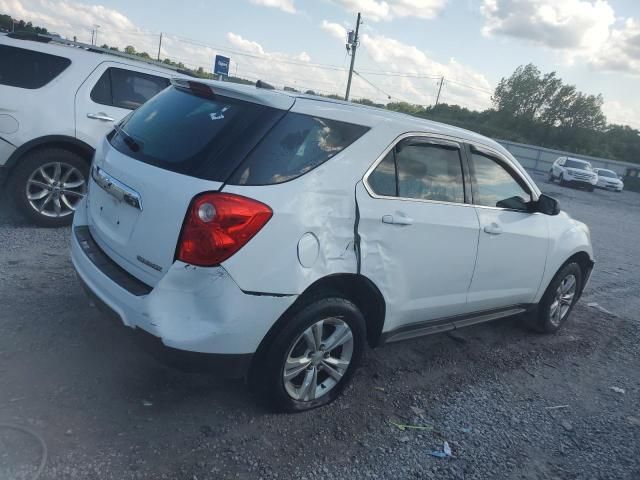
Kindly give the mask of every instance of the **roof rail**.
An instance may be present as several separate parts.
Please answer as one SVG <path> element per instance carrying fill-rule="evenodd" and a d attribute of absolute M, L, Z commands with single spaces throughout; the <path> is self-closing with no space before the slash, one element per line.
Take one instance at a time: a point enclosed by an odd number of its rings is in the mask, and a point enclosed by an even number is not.
<path fill-rule="evenodd" d="M 155 60 L 134 55 L 123 52 L 100 47 L 80 42 L 77 42 L 53 35 L 47 35 L 28 32 L 16 32 L 8 35 L 9 37 L 22 40 L 27 40 L 36 41 L 44 43 L 55 43 L 80 48 L 90 52 L 106 54 L 118 57 L 125 58 L 135 61 L 171 70 L 181 74 L 196 78 L 200 78 L 193 73 L 187 70 Z"/>

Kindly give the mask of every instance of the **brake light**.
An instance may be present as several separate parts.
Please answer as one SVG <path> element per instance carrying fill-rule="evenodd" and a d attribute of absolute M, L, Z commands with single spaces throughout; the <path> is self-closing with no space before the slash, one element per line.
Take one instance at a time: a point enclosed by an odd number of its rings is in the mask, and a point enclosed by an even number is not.
<path fill-rule="evenodd" d="M 210 266 L 217 265 L 229 258 L 239 250 L 268 222 L 272 215 L 272 211 L 267 205 L 252 199 L 234 194 L 210 192 L 198 195 L 192 201 L 185 218 L 178 244 L 176 258 L 186 263 L 201 266 Z"/>

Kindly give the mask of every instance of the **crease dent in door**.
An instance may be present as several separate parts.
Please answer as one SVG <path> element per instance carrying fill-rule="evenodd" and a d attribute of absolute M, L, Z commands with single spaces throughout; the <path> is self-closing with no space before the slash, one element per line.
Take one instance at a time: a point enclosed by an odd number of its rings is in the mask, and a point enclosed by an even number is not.
<path fill-rule="evenodd" d="M 368 271 L 366 276 L 376 285 L 381 292 L 386 292 L 387 296 L 393 295 L 394 289 L 389 279 L 394 278 L 394 272 L 397 268 L 392 259 L 392 245 L 377 239 L 385 237 L 374 235 L 368 235 L 360 230 L 360 223 L 361 218 L 360 209 L 357 198 L 359 188 L 367 194 L 362 180 L 355 185 L 354 196 L 356 212 L 356 220 L 354 226 L 354 246 L 357 263 L 357 273 L 362 275 L 362 266 L 365 261 Z M 388 300 L 393 301 L 394 299 L 389 296 Z"/>

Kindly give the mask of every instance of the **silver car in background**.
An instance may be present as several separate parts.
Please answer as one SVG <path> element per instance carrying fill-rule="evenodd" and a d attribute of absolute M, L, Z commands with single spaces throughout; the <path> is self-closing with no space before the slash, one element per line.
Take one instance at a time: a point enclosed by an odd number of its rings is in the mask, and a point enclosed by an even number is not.
<path fill-rule="evenodd" d="M 612 190 L 618 192 L 623 192 L 624 184 L 621 178 L 614 171 L 600 168 L 593 169 L 598 176 L 598 181 L 596 185 L 597 188 Z"/>

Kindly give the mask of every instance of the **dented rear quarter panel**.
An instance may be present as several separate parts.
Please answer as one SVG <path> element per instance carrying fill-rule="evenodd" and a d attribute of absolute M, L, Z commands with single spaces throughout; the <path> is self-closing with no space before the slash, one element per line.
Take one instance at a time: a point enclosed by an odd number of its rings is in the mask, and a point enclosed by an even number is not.
<path fill-rule="evenodd" d="M 374 127 L 345 150 L 305 175 L 284 183 L 265 186 L 248 186 L 226 185 L 222 191 L 243 195 L 263 202 L 273 210 L 273 216 L 265 226 L 239 253 L 222 264 L 242 290 L 264 293 L 285 294 L 300 294 L 315 281 L 328 275 L 340 273 L 357 273 L 357 260 L 354 241 L 356 214 L 355 187 L 369 167 L 390 142 L 398 135 L 392 130 Z M 303 266 L 299 259 L 299 241 L 307 233 L 312 234 L 318 241 L 318 256 L 311 265 Z M 330 105 L 317 114 L 326 118 L 339 117 L 340 110 L 332 111 Z"/>

